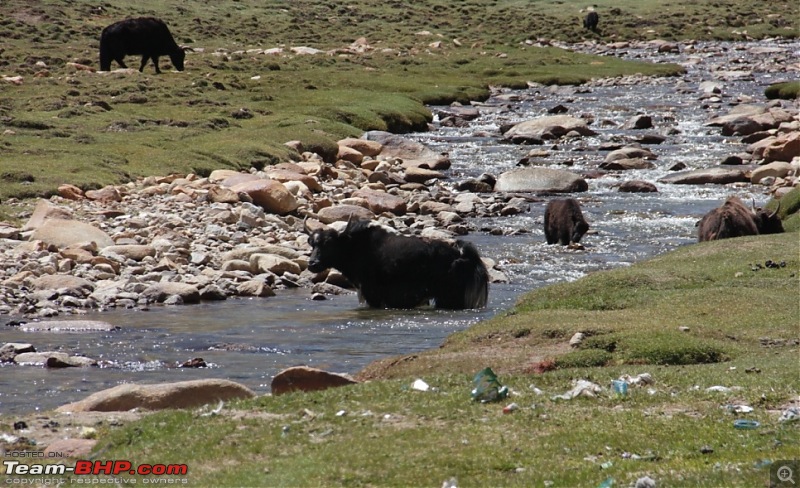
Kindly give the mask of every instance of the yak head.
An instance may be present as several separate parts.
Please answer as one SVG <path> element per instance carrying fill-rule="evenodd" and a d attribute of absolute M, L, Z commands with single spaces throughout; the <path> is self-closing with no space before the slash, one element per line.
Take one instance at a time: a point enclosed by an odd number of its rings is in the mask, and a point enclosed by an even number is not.
<path fill-rule="evenodd" d="M 179 48 L 170 53 L 170 60 L 177 71 L 184 71 L 185 67 L 185 60 L 186 52 L 193 52 L 193 48 L 181 46 Z"/>
<path fill-rule="evenodd" d="M 587 232 L 589 228 L 589 224 L 584 220 L 580 220 L 575 223 L 571 238 L 571 242 L 578 243 L 586 232 Z"/>
<path fill-rule="evenodd" d="M 306 222 L 304 222 L 304 229 L 309 235 L 308 243 L 313 248 L 309 260 L 308 268 L 310 272 L 318 273 L 330 268 L 340 266 L 347 261 L 351 245 L 352 238 L 351 233 L 354 222 L 348 221 L 347 227 L 340 232 L 333 229 L 319 229 L 312 232 L 309 228 Z"/>
<path fill-rule="evenodd" d="M 780 208 L 780 202 L 778 202 L 777 208 L 771 213 L 763 209 L 753 209 L 753 218 L 760 234 L 772 234 L 784 232 L 781 219 L 778 215 L 778 212 Z"/>

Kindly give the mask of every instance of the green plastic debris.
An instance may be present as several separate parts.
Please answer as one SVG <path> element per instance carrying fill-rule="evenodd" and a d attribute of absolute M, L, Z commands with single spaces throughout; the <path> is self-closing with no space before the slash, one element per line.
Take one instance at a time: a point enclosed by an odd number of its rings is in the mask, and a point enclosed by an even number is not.
<path fill-rule="evenodd" d="M 504 399 L 508 396 L 508 388 L 500 383 L 492 369 L 487 367 L 475 375 L 473 382 L 474 386 L 472 393 L 472 399 L 484 403 L 498 401 Z"/>

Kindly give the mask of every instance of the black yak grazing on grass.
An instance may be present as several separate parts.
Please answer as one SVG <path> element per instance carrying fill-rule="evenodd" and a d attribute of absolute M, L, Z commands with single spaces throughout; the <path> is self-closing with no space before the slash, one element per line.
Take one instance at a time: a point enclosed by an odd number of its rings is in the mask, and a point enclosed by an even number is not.
<path fill-rule="evenodd" d="M 169 56 L 176 70 L 183 71 L 186 48 L 178 46 L 165 23 L 157 18 L 146 17 L 123 20 L 110 25 L 103 29 L 100 40 L 100 71 L 110 71 L 112 61 L 116 61 L 122 68 L 127 68 L 123 60 L 126 55 L 142 55 L 139 71 L 142 72 L 148 61 L 152 59 L 156 73 L 161 73 L 158 62 L 159 56 Z"/>

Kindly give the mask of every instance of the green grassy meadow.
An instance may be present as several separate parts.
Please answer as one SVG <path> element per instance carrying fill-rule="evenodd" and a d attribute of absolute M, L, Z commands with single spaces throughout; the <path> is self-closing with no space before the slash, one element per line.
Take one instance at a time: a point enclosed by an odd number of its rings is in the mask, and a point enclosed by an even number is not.
<path fill-rule="evenodd" d="M 61 183 L 72 183 L 86 190 L 126 182 L 138 177 L 174 173 L 207 174 L 216 168 L 247 169 L 287 160 L 294 155 L 283 143 L 300 139 L 310 148 L 328 148 L 333 140 L 375 129 L 403 132 L 423 129 L 432 116 L 425 105 L 485 99 L 491 85 L 523 87 L 529 82 L 578 84 L 591 78 L 631 74 L 670 75 L 682 71 L 677 65 L 626 62 L 617 58 L 588 56 L 552 47 L 534 47 L 528 44 L 538 39 L 606 41 L 640 39 L 741 39 L 747 36 L 797 36 L 798 20 L 784 14 L 798 8 L 789 1 L 764 2 L 598 2 L 602 30 L 596 34 L 582 28 L 582 2 L 489 0 L 405 2 L 360 0 L 352 2 L 224 0 L 217 2 L 182 2 L 179 7 L 161 2 L 6 0 L 0 4 L 0 76 L 23 78 L 19 85 L 4 81 L 0 86 L 0 204 L 9 198 L 49 197 Z M 125 17 L 153 15 L 165 19 L 178 43 L 196 49 L 188 54 L 184 73 L 169 71 L 169 58 L 161 58 L 164 74 L 156 76 L 151 65 L 141 73 L 96 73 L 79 69 L 73 63 L 96 68 L 101 28 Z M 345 54 L 341 50 L 363 36 L 372 48 L 363 54 Z M 289 55 L 290 47 L 306 46 L 334 52 L 320 55 Z M 285 56 L 265 55 L 263 49 L 283 47 Z M 14 221 L 18 216 L 0 206 L 0 217 Z M 127 57 L 128 66 L 138 67 L 137 57 Z M 237 117 L 243 108 L 249 118 Z"/>

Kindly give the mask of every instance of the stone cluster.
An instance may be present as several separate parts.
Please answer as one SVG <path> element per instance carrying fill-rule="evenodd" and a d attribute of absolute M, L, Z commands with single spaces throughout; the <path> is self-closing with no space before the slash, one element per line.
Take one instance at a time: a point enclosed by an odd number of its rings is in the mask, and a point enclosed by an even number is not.
<path fill-rule="evenodd" d="M 347 280 L 334 271 L 317 275 L 306 270 L 309 251 L 305 229 L 355 218 L 376 219 L 405 233 L 438 238 L 450 238 L 473 230 L 466 217 L 512 214 L 527 211 L 527 198 L 507 194 L 449 190 L 439 181 L 448 177 L 449 159 L 414 141 L 385 133 L 370 133 L 369 138 L 340 140 L 336 162 L 327 164 L 318 154 L 305 152 L 301 161 L 278 164 L 262 171 L 238 172 L 220 169 L 203 178 L 192 174 L 144 178 L 132 183 L 88 191 L 66 184 L 59 187 L 59 195 L 40 202 L 21 229 L 7 224 L 0 225 L 0 314 L 39 318 L 112 307 L 141 308 L 154 303 L 185 304 L 236 297 L 268 297 L 284 287 L 305 287 L 324 294 L 342 292 Z M 493 280 L 504 280 L 502 273 L 493 269 Z"/>

